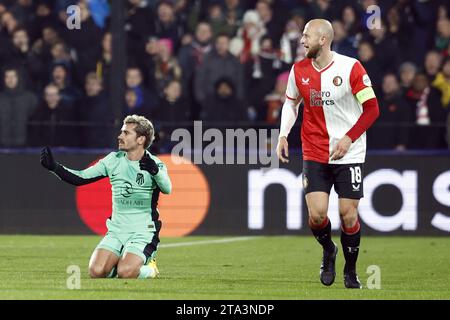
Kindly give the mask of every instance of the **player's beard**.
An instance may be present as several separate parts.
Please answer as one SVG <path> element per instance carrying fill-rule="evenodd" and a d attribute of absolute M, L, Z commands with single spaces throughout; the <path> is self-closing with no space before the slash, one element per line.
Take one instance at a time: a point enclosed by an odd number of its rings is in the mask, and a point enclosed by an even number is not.
<path fill-rule="evenodd" d="M 310 59 L 313 59 L 317 57 L 319 52 L 321 48 L 319 44 L 316 45 L 311 47 L 310 46 L 306 56 L 306 57 Z"/>
<path fill-rule="evenodd" d="M 125 145 L 125 142 L 124 141 L 118 141 L 118 145 L 118 149 L 122 151 L 128 151 Z M 119 142 L 121 142 L 121 144 L 119 144 Z"/>
<path fill-rule="evenodd" d="M 122 140 L 119 140 L 118 142 L 118 148 L 120 151 L 131 152 L 136 151 L 134 150 L 138 149 L 138 144 L 133 142 L 132 140 L 129 140 L 126 142 Z M 121 143 L 120 145 L 119 143 L 120 141 Z"/>

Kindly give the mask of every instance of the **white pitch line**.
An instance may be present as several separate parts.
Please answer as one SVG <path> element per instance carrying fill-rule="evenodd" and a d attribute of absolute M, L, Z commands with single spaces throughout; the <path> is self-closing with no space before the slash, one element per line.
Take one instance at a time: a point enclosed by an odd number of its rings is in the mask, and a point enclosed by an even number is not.
<path fill-rule="evenodd" d="M 234 238 L 227 238 L 211 240 L 194 241 L 188 242 L 184 242 L 167 244 L 163 244 L 159 245 L 160 248 L 179 247 L 184 246 L 201 245 L 206 244 L 227 243 L 241 241 L 250 240 L 258 238 L 259 237 L 236 237 Z"/>

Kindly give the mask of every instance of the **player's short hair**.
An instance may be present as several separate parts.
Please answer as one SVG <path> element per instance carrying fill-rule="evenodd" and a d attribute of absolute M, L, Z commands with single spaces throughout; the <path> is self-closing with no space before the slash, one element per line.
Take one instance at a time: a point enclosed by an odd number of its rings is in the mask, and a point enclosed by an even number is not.
<path fill-rule="evenodd" d="M 141 116 L 133 114 L 126 117 L 123 122 L 125 124 L 136 124 L 135 130 L 137 134 L 137 137 L 142 136 L 144 136 L 146 139 L 144 146 L 145 150 L 146 149 L 151 145 L 155 138 L 155 131 L 152 122 L 143 116 Z"/>

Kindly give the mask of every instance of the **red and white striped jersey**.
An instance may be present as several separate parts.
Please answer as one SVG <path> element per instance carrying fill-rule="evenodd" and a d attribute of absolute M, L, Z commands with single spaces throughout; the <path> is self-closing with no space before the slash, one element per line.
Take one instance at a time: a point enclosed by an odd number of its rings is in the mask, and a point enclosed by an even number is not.
<path fill-rule="evenodd" d="M 303 121 L 301 133 L 304 160 L 311 160 L 323 163 L 337 164 L 360 163 L 365 162 L 366 146 L 366 133 L 362 134 L 352 145 L 344 157 L 338 160 L 330 160 L 331 151 L 334 146 L 355 124 L 363 112 L 363 108 L 360 102 L 356 99 L 355 95 L 362 90 L 372 85 L 364 68 L 358 60 L 333 52 L 333 59 L 327 66 L 320 70 L 313 65 L 312 60 L 307 58 L 294 64 L 290 72 L 286 93 L 287 99 L 296 100 L 301 96 L 304 102 Z"/>

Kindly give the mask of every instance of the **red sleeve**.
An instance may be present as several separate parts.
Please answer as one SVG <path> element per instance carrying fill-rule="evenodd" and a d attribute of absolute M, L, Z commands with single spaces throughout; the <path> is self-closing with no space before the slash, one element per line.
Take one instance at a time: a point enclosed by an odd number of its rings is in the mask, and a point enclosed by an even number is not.
<path fill-rule="evenodd" d="M 371 82 L 369 76 L 368 76 L 366 71 L 362 65 L 359 61 L 355 61 L 357 62 L 353 65 L 350 75 L 350 83 L 352 91 L 352 94 L 355 95 L 360 91 L 367 87 L 371 87 Z"/>
<path fill-rule="evenodd" d="M 368 100 L 362 104 L 363 108 L 363 111 L 360 117 L 353 127 L 345 134 L 350 137 L 353 142 L 357 140 L 374 122 L 378 118 L 379 114 L 379 108 L 378 103 L 376 97 Z"/>

